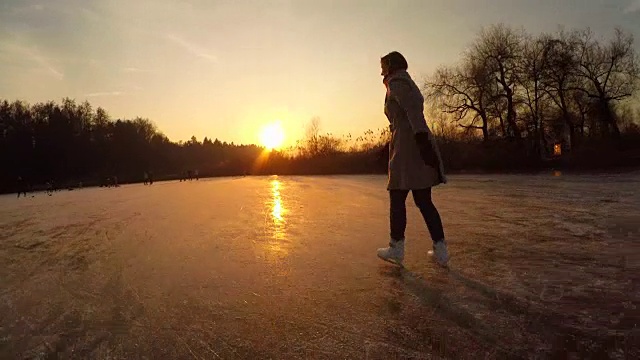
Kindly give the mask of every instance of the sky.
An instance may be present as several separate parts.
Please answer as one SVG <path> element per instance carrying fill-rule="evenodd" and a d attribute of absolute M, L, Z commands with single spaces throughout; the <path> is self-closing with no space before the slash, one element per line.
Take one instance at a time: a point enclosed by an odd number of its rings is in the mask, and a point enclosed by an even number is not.
<path fill-rule="evenodd" d="M 173 141 L 186 140 L 193 135 L 202 140 L 205 136 L 237 143 L 257 143 L 263 125 L 279 120 L 283 125 L 289 142 L 299 139 L 312 118 L 319 117 L 322 131 L 340 135 L 349 133 L 357 135 L 389 125 L 383 113 L 384 88 L 380 77 L 379 58 L 392 50 L 399 51 L 407 57 L 411 74 L 418 82 L 439 66 L 454 63 L 483 26 L 499 23 L 525 28 L 531 33 L 590 27 L 597 35 L 610 36 L 617 26 L 635 35 L 637 49 L 640 42 L 640 0 L 341 0 L 173 0 L 1 0 L 0 5 L 0 98 L 34 103 L 68 97 L 105 108 L 113 119 L 147 117 Z"/>

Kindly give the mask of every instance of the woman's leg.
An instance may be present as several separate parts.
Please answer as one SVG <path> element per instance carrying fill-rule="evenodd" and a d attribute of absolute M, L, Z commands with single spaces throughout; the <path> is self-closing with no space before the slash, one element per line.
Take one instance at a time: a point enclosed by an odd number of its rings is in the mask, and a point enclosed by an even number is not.
<path fill-rule="evenodd" d="M 430 233 L 433 242 L 436 243 L 444 240 L 445 236 L 441 218 L 437 209 L 433 203 L 431 195 L 431 188 L 426 189 L 416 190 L 411 191 L 416 205 L 419 208 Z"/>
<path fill-rule="evenodd" d="M 390 239 L 388 247 L 378 249 L 377 254 L 381 259 L 401 265 L 404 258 L 404 236 L 406 225 L 406 208 L 405 203 L 409 190 L 389 190 L 390 198 Z"/>
<path fill-rule="evenodd" d="M 390 198 L 390 237 L 392 241 L 399 241 L 404 240 L 405 236 L 406 222 L 406 199 L 409 192 L 408 190 L 389 190 Z"/>

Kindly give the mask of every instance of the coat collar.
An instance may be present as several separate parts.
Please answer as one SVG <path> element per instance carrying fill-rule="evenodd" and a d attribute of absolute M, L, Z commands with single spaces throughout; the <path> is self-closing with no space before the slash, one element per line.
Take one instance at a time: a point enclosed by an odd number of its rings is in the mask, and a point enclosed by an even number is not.
<path fill-rule="evenodd" d="M 398 70 L 393 73 L 388 75 L 383 78 L 383 82 L 387 88 L 390 81 L 394 79 L 400 78 L 411 79 L 411 78 L 409 74 L 406 70 Z"/>
<path fill-rule="evenodd" d="M 392 80 L 401 78 L 408 79 L 410 80 L 411 78 L 407 71 L 405 70 L 398 70 L 393 73 L 388 75 L 383 78 L 383 84 L 385 85 L 387 92 L 386 90 L 386 95 L 389 96 L 390 92 L 389 86 L 389 82 Z"/>

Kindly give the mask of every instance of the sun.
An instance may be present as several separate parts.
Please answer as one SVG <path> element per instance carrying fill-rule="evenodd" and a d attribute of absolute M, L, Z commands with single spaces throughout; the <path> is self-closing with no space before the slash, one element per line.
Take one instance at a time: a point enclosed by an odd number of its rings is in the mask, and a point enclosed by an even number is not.
<path fill-rule="evenodd" d="M 283 128 L 280 122 L 275 122 L 268 125 L 263 128 L 260 135 L 260 140 L 262 145 L 269 150 L 277 149 L 277 148 L 281 147 L 284 141 L 285 135 Z"/>

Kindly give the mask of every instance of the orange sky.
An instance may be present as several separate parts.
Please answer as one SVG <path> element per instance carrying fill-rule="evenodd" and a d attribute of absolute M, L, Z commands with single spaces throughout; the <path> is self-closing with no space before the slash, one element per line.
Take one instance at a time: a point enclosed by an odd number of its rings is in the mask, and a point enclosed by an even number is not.
<path fill-rule="evenodd" d="M 106 108 L 113 118 L 148 117 L 172 140 L 185 140 L 194 135 L 200 140 L 206 136 L 241 143 L 258 142 L 260 128 L 266 123 L 281 119 L 289 141 L 299 138 L 311 117 L 320 116 L 322 130 L 336 134 L 361 134 L 366 130 L 388 126 L 382 111 L 384 91 L 379 74 L 379 58 L 389 51 L 399 50 L 408 58 L 412 75 L 419 80 L 439 65 L 453 62 L 482 26 L 499 22 L 524 27 L 532 32 L 553 31 L 561 24 L 570 27 L 590 26 L 600 35 L 610 35 L 616 25 L 640 35 L 640 0 L 492 0 L 443 0 L 421 1 L 343 0 L 216 1 L 212 0 L 67 0 L 31 1 L 3 0 L 0 6 L 0 98 L 20 99 L 32 102 L 73 98 Z"/>

